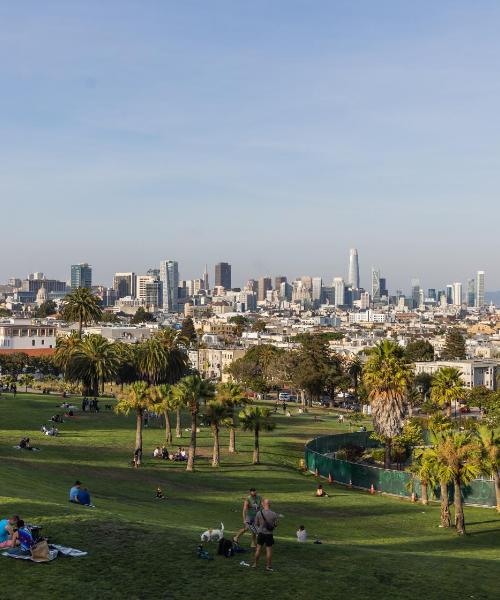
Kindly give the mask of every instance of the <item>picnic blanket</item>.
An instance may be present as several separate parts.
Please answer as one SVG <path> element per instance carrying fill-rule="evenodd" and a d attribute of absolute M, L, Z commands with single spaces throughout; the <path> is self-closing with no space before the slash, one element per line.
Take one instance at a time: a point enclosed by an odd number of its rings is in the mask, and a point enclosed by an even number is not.
<path fill-rule="evenodd" d="M 55 544 L 49 544 L 49 556 L 48 561 L 42 561 L 45 562 L 49 562 L 55 559 L 60 553 L 62 556 L 79 557 L 86 556 L 88 553 L 77 549 Z M 2 556 L 5 556 L 17 559 L 28 560 L 35 562 L 41 562 L 36 560 L 31 557 L 31 553 L 20 548 L 12 548 L 2 553 Z"/>

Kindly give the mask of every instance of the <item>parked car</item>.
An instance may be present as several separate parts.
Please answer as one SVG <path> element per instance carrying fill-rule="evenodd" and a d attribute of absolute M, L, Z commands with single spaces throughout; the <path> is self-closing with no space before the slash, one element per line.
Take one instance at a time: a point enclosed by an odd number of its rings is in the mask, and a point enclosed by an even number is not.
<path fill-rule="evenodd" d="M 290 401 L 290 396 L 289 392 L 280 392 L 278 398 L 281 401 L 287 402 Z"/>

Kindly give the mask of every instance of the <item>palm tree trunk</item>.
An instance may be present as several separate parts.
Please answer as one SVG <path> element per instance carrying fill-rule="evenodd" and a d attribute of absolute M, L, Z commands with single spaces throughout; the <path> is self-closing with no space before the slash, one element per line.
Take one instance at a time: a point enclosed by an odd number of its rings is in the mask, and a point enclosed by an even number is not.
<path fill-rule="evenodd" d="M 188 471 L 193 471 L 194 469 L 195 456 L 196 452 L 197 418 L 197 412 L 193 411 L 191 417 L 191 437 L 190 444 L 188 452 L 188 459 L 186 469 Z"/>
<path fill-rule="evenodd" d="M 448 490 L 448 485 L 444 482 L 440 482 L 440 493 L 441 497 L 440 514 L 440 526 L 444 528 L 448 528 L 451 526 L 449 505 Z"/>
<path fill-rule="evenodd" d="M 168 410 L 164 410 L 165 426 L 165 438 L 167 442 L 167 444 L 172 444 L 172 432 L 171 425 L 170 414 Z"/>
<path fill-rule="evenodd" d="M 454 496 L 455 518 L 455 525 L 458 535 L 465 535 L 465 521 L 461 494 L 460 481 L 459 479 L 454 479 Z"/>
<path fill-rule="evenodd" d="M 135 449 L 140 449 L 142 452 L 142 444 L 143 438 L 142 440 L 143 417 L 143 409 L 137 409 L 136 416 L 136 432 L 135 445 Z M 137 462 L 140 464 L 140 454 Z"/>
<path fill-rule="evenodd" d="M 83 322 L 81 317 L 79 318 L 78 331 L 78 336 L 80 339 L 82 338 Z"/>
<path fill-rule="evenodd" d="M 180 438 L 182 437 L 181 418 L 181 409 L 177 407 L 176 412 L 176 438 Z"/>
<path fill-rule="evenodd" d="M 384 454 L 384 468 L 386 469 L 390 469 L 391 463 L 391 440 L 387 439 L 386 439 L 385 443 Z"/>
<path fill-rule="evenodd" d="M 235 427 L 231 426 L 229 430 L 229 443 L 228 452 L 231 453 L 236 453 L 236 444 Z"/>
<path fill-rule="evenodd" d="M 428 505 L 428 489 L 427 482 L 425 481 L 421 481 L 421 501 L 423 505 Z"/>
<path fill-rule="evenodd" d="M 212 467 L 220 467 L 220 454 L 219 433 L 219 429 L 217 425 L 212 426 L 214 441 L 213 452 Z"/>
<path fill-rule="evenodd" d="M 259 435 L 259 427 L 255 427 L 254 438 L 254 443 L 253 460 L 253 464 L 257 465 L 260 464 L 260 456 Z"/>
<path fill-rule="evenodd" d="M 493 476 L 495 484 L 496 498 L 496 508 L 497 512 L 500 512 L 500 476 L 497 468 L 495 471 L 493 472 Z"/>

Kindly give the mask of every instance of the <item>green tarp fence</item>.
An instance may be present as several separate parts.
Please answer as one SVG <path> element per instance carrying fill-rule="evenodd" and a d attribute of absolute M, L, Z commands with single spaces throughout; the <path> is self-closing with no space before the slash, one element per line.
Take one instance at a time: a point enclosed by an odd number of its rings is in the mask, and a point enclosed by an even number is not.
<path fill-rule="evenodd" d="M 338 459 L 327 454 L 333 454 L 340 449 L 350 446 L 361 446 L 365 448 L 375 448 L 380 447 L 380 443 L 370 438 L 371 432 L 354 432 L 349 433 L 318 437 L 307 443 L 305 447 L 305 463 L 308 470 L 314 472 L 318 471 L 319 475 L 326 478 L 330 475 L 336 482 L 367 490 L 374 486 L 375 491 L 403 497 L 410 497 L 413 490 L 420 498 L 421 492 L 419 481 L 412 481 L 411 475 L 405 471 L 390 470 Z M 496 503 L 494 481 L 477 479 L 473 481 L 470 485 L 462 488 L 464 504 L 494 507 Z M 434 498 L 439 500 L 439 488 L 433 491 Z M 452 499 L 452 490 L 450 485 L 450 499 Z"/>

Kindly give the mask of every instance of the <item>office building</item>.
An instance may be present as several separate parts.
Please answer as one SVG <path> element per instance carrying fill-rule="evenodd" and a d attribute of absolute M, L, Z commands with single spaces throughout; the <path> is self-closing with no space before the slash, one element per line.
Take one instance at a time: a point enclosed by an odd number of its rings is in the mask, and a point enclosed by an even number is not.
<path fill-rule="evenodd" d="M 448 284 L 445 291 L 447 304 L 452 304 L 453 302 L 453 286 L 452 284 Z"/>
<path fill-rule="evenodd" d="M 45 279 L 27 279 L 23 280 L 20 287 L 22 292 L 31 292 L 36 296 L 41 287 L 44 287 L 47 294 L 54 294 L 54 293 L 63 295 L 67 292 L 67 287 L 66 282 L 52 279 Z"/>
<path fill-rule="evenodd" d="M 267 291 L 272 289 L 272 282 L 271 277 L 261 277 L 258 281 L 258 301 L 266 301 Z"/>
<path fill-rule="evenodd" d="M 479 308 L 483 307 L 485 303 L 485 271 L 478 271 L 476 275 L 475 300 L 475 306 Z"/>
<path fill-rule="evenodd" d="M 435 301 L 437 300 L 436 289 L 432 288 L 430 288 L 429 287 L 427 296 L 429 300 Z"/>
<path fill-rule="evenodd" d="M 209 281 L 208 267 L 206 263 L 203 277 L 203 289 L 206 291 L 210 290 Z"/>
<path fill-rule="evenodd" d="M 226 290 L 231 290 L 231 265 L 225 262 L 221 262 L 215 265 L 215 287 L 219 286 L 224 288 Z"/>
<path fill-rule="evenodd" d="M 411 280 L 411 297 L 412 307 L 417 309 L 420 305 L 420 291 L 421 293 L 420 280 L 417 278 L 415 278 Z"/>
<path fill-rule="evenodd" d="M 144 302 L 147 307 L 151 309 L 155 310 L 161 306 L 163 301 L 163 286 L 162 282 L 158 279 L 152 277 L 152 280 L 145 282 L 144 287 Z"/>
<path fill-rule="evenodd" d="M 347 284 L 354 289 L 359 289 L 360 285 L 359 266 L 358 252 L 356 248 L 350 250 L 349 268 Z"/>
<path fill-rule="evenodd" d="M 274 289 L 278 291 L 280 290 L 280 288 L 281 284 L 287 282 L 287 277 L 285 276 L 280 275 L 275 277 Z"/>
<path fill-rule="evenodd" d="M 292 299 L 293 288 L 291 284 L 290 284 L 286 281 L 285 281 L 280 284 L 279 291 L 279 296 L 280 300 L 290 302 Z"/>
<path fill-rule="evenodd" d="M 380 271 L 372 267 L 371 276 L 371 295 L 373 303 L 379 302 L 381 297 L 380 280 Z"/>
<path fill-rule="evenodd" d="M 333 281 L 332 287 L 334 288 L 335 292 L 335 306 L 345 306 L 345 283 L 343 277 L 335 277 Z"/>
<path fill-rule="evenodd" d="M 384 278 L 380 277 L 380 296 L 383 298 L 388 298 L 389 295 L 387 287 L 387 283 L 386 278 Z"/>
<path fill-rule="evenodd" d="M 475 280 L 470 278 L 467 282 L 467 304 L 470 308 L 471 307 L 475 306 Z"/>
<path fill-rule="evenodd" d="M 178 312 L 179 308 L 178 301 L 178 291 L 179 281 L 178 264 L 176 261 L 168 260 L 164 260 L 160 262 L 160 280 L 163 286 L 162 293 L 162 308 L 168 312 Z"/>
<path fill-rule="evenodd" d="M 87 263 L 81 263 L 77 264 L 71 265 L 71 275 L 70 284 L 72 289 L 83 288 L 92 289 L 92 267 Z"/>
<path fill-rule="evenodd" d="M 113 288 L 117 293 L 117 299 L 119 299 L 128 296 L 132 297 L 136 297 L 137 294 L 136 289 L 136 274 L 132 272 L 128 272 L 124 273 L 115 273 L 113 280 Z"/>
<path fill-rule="evenodd" d="M 322 291 L 323 287 L 322 282 L 322 277 L 312 277 L 312 292 L 311 296 L 313 304 L 315 308 L 319 307 L 322 301 Z"/>
<path fill-rule="evenodd" d="M 455 306 L 461 306 L 462 304 L 462 283 L 458 282 L 454 282 L 452 285 L 452 304 Z"/>

